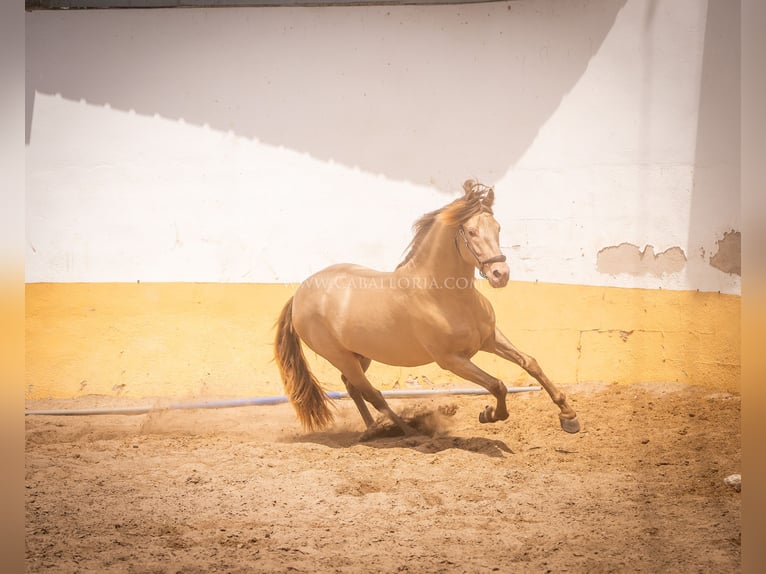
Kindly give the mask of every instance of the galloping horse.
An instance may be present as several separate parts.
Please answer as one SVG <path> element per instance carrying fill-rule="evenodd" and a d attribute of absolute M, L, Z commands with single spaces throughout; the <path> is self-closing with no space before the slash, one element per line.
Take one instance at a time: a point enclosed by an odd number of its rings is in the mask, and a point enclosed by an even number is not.
<path fill-rule="evenodd" d="M 464 196 L 422 217 L 414 224 L 414 237 L 404 259 L 393 272 L 381 272 L 349 263 L 332 265 L 305 280 L 284 307 L 277 322 L 275 357 L 287 393 L 304 429 L 314 430 L 326 427 L 333 419 L 327 396 L 310 370 L 301 347 L 301 341 L 337 368 L 348 391 L 368 428 L 374 423 L 366 402 L 385 414 L 408 436 L 417 432 L 399 417 L 364 374 L 372 360 L 395 366 L 415 367 L 432 362 L 460 377 L 486 388 L 496 399 L 496 407 L 487 406 L 479 415 L 480 422 L 488 423 L 507 419 L 506 386 L 502 381 L 479 368 L 470 359 L 479 351 L 494 353 L 520 366 L 538 381 L 558 407 L 561 426 L 566 432 L 577 433 L 580 428 L 576 413 L 542 370 L 535 359 L 514 347 L 495 325 L 495 314 L 490 302 L 474 287 L 474 268 L 486 279 L 493 288 L 505 287 L 509 278 L 509 269 L 499 247 L 499 226 L 493 215 L 494 189 L 469 179 L 464 185 Z"/>

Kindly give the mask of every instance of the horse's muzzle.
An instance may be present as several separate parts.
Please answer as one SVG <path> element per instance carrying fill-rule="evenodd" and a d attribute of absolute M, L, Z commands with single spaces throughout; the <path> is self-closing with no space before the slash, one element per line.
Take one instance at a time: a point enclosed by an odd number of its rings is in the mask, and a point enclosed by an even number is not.
<path fill-rule="evenodd" d="M 507 263 L 503 262 L 496 262 L 485 266 L 484 272 L 492 288 L 497 288 L 505 287 L 508 282 L 510 273 Z"/>

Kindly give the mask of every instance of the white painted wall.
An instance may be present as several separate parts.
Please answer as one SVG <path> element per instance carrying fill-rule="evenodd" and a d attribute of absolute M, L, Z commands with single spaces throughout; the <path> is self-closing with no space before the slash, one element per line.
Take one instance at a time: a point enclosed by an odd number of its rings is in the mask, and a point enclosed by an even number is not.
<path fill-rule="evenodd" d="M 129 281 L 294 282 L 329 264 L 347 260 L 383 269 L 395 266 L 410 239 L 410 226 L 418 216 L 453 199 L 468 176 L 496 185 L 496 215 L 503 225 L 502 239 L 514 280 L 739 292 L 739 277 L 716 270 L 707 263 L 724 231 L 739 230 L 739 10 L 737 2 L 688 0 L 575 2 L 519 1 L 478 5 L 321 8 L 292 8 L 34 12 L 27 14 L 27 281 Z M 684 271 L 662 276 L 599 273 L 595 264 L 598 250 L 624 242 L 654 246 L 655 252 L 681 246 L 688 258 Z"/>

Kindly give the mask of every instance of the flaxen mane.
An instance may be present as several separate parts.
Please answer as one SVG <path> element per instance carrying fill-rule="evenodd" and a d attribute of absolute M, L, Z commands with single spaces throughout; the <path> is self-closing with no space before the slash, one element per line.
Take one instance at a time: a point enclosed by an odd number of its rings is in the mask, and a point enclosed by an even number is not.
<path fill-rule="evenodd" d="M 437 220 L 451 226 L 459 226 L 475 215 L 482 212 L 493 213 L 491 208 L 494 200 L 494 187 L 484 185 L 470 178 L 462 185 L 465 192 L 464 196 L 437 210 L 427 213 L 417 220 L 413 226 L 414 236 L 408 247 L 408 251 L 405 257 L 397 267 L 397 269 L 403 266 L 414 256 L 422 241 Z"/>

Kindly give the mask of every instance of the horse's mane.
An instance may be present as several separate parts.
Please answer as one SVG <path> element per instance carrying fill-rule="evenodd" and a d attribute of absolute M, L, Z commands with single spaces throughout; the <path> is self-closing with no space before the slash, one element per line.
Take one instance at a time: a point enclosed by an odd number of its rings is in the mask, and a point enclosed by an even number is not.
<path fill-rule="evenodd" d="M 413 226 L 414 236 L 408 247 L 407 255 L 397 267 L 401 267 L 411 260 L 425 237 L 436 222 L 440 221 L 449 226 L 456 226 L 461 225 L 474 216 L 482 212 L 493 213 L 491 208 L 494 200 L 494 191 L 493 187 L 482 184 L 472 179 L 464 181 L 463 188 L 466 194 L 441 208 L 425 214 L 416 221 Z"/>

